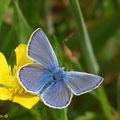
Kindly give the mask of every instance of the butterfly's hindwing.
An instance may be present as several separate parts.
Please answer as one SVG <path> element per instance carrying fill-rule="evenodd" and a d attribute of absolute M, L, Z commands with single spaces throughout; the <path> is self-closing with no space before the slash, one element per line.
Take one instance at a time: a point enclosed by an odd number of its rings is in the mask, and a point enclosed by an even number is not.
<path fill-rule="evenodd" d="M 60 81 L 56 82 L 55 82 L 48 87 L 40 96 L 41 96 L 41 98 L 45 104 L 49 106 L 54 108 L 58 108 L 60 109 L 65 107 L 68 106 L 72 98 L 72 94 L 70 90 L 67 87 L 64 82 Z"/>
<path fill-rule="evenodd" d="M 72 71 L 74 72 L 70 71 L 72 72 L 66 72 L 68 77 L 65 81 L 66 84 L 71 90 L 75 95 L 79 95 L 90 91 L 94 89 L 100 85 L 103 80 L 103 78 L 99 76 L 87 73 L 81 72 L 76 72 Z"/>

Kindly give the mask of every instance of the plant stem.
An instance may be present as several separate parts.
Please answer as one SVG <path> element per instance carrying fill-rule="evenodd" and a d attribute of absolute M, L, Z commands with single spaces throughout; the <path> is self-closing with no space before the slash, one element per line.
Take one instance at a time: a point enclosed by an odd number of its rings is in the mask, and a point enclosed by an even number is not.
<path fill-rule="evenodd" d="M 63 109 L 64 113 L 64 120 L 68 120 L 67 113 L 67 108 L 65 108 Z"/>
<path fill-rule="evenodd" d="M 34 115 L 34 120 L 42 120 L 42 116 L 37 107 L 34 107 L 34 108 L 30 110 L 30 112 L 32 115 L 33 117 Z"/>
<path fill-rule="evenodd" d="M 82 52 L 84 56 L 83 56 L 87 64 L 87 65 L 89 72 L 93 73 L 98 74 L 99 70 L 99 67 L 94 54 L 90 40 L 87 30 L 86 26 L 85 25 L 84 18 L 83 18 L 81 10 L 79 4 L 78 0 L 69 0 L 72 11 L 73 11 L 77 26 L 78 26 L 80 37 L 79 39 L 81 47 Z M 111 109 L 109 108 L 111 108 L 106 95 L 105 92 L 104 88 L 102 86 L 97 89 L 97 93 L 99 97 L 100 102 L 104 113 L 107 120 L 111 120 L 112 118 L 111 113 Z"/>
<path fill-rule="evenodd" d="M 117 105 L 119 113 L 120 113 L 120 73 L 118 77 L 117 88 Z"/>

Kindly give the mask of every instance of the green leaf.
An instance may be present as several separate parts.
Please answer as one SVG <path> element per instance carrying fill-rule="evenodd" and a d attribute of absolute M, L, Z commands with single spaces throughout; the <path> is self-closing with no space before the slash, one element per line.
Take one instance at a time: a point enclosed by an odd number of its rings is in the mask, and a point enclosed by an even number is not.
<path fill-rule="evenodd" d="M 120 73 L 118 78 L 117 85 L 117 105 L 119 113 L 120 113 Z"/>
<path fill-rule="evenodd" d="M 30 110 L 31 115 L 34 117 L 34 120 L 42 120 L 42 116 L 37 106 L 36 106 L 34 107 Z"/>
<path fill-rule="evenodd" d="M 25 120 L 32 118 L 31 117 L 29 112 L 28 109 L 26 109 L 23 107 L 19 105 L 14 103 L 10 103 L 10 105 L 12 109 L 10 109 L 10 111 L 8 113 L 8 118 L 11 120 L 22 120 L 20 119 Z M 19 114 L 18 115 L 18 113 L 19 113 Z"/>
<path fill-rule="evenodd" d="M 17 1 L 14 1 L 14 22 L 17 35 L 18 39 L 18 40 L 21 44 L 21 41 L 23 43 L 27 43 L 29 39 L 31 33 L 31 29 L 28 23 L 22 13 L 20 9 Z"/>
<path fill-rule="evenodd" d="M 0 0 L 0 28 L 3 21 L 5 14 L 10 2 L 10 0 Z"/>
<path fill-rule="evenodd" d="M 55 120 L 68 120 L 67 115 L 67 108 L 63 109 L 59 109 L 61 110 L 57 109 L 49 109 L 50 113 L 52 113 L 52 115 L 54 119 Z"/>
<path fill-rule="evenodd" d="M 97 89 L 99 101 L 100 101 L 103 111 L 107 120 L 111 120 L 112 119 L 111 112 L 111 107 L 109 102 L 106 96 L 105 91 L 102 85 L 101 87 L 100 85 L 99 89 Z"/>
<path fill-rule="evenodd" d="M 12 51 L 16 45 L 18 41 L 16 39 L 16 35 L 14 27 L 11 27 L 11 28 L 6 36 L 6 37 L 1 47 L 1 50 L 5 55 L 8 60 Z"/>

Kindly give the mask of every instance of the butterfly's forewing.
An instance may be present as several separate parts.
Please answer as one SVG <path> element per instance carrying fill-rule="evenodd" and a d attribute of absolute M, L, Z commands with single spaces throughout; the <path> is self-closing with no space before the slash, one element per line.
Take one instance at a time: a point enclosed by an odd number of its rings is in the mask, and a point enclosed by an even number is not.
<path fill-rule="evenodd" d="M 48 40 L 46 35 L 44 33 L 39 27 L 36 31 L 34 31 L 30 38 L 28 46 L 28 56 L 38 63 L 44 66 L 44 67 L 48 67 L 52 65 L 57 66 L 58 66 L 58 63 L 57 58 Z"/>
<path fill-rule="evenodd" d="M 96 88 L 100 85 L 103 80 L 103 78 L 99 76 L 95 75 L 82 72 L 76 72 L 72 71 L 74 72 L 70 71 L 72 72 L 67 72 L 67 75 L 68 77 L 65 81 L 66 84 L 71 90 L 75 95 L 79 95 L 90 91 Z"/>
<path fill-rule="evenodd" d="M 60 81 L 58 81 L 52 84 L 41 94 L 40 95 L 41 98 L 43 102 L 47 105 L 51 107 L 60 109 L 65 107 L 68 106 L 72 98 L 72 94 L 71 92 L 67 87 L 64 82 Z"/>
<path fill-rule="evenodd" d="M 26 90 L 30 92 L 38 94 L 37 93 L 39 90 L 40 92 L 40 88 L 41 89 L 50 81 L 49 77 L 50 79 L 50 75 L 49 71 L 44 68 L 38 64 L 28 64 L 24 66 L 20 69 L 18 74 L 19 80 L 21 84 Z"/>

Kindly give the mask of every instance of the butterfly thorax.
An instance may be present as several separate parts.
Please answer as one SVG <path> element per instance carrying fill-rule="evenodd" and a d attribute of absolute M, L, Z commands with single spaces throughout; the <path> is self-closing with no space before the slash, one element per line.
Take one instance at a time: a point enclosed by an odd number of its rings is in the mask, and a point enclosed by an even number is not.
<path fill-rule="evenodd" d="M 49 68 L 50 74 L 50 78 L 51 78 L 42 88 L 39 92 L 41 95 L 48 87 L 49 86 L 56 84 L 56 83 L 64 80 L 65 78 L 66 80 L 66 75 L 64 69 L 59 67 L 55 67 L 53 68 L 52 66 L 50 70 Z"/>
<path fill-rule="evenodd" d="M 63 68 L 58 67 L 56 68 L 52 71 L 52 76 L 53 80 L 58 81 L 65 79 L 66 75 L 65 76 L 65 72 Z"/>

